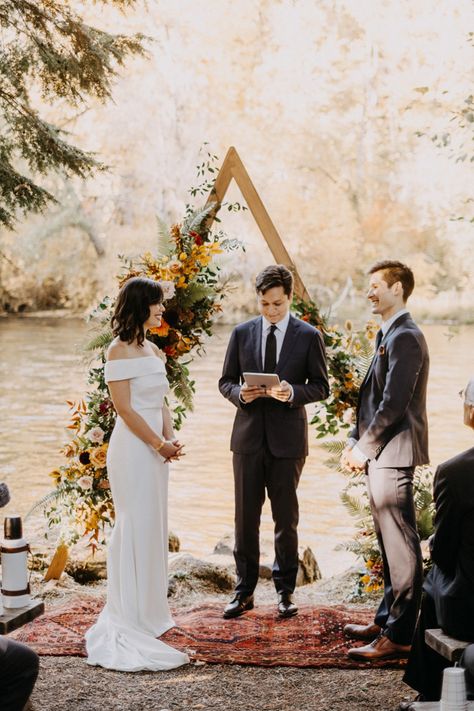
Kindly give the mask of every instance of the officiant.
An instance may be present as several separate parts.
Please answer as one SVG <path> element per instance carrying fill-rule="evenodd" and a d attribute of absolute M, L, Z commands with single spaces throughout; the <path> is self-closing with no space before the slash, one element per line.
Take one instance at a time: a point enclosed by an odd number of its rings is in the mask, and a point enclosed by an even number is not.
<path fill-rule="evenodd" d="M 229 341 L 219 385 L 220 392 L 237 408 L 231 438 L 235 492 L 235 539 L 234 554 L 237 576 L 235 595 L 224 611 L 224 619 L 238 617 L 255 606 L 253 596 L 259 574 L 259 530 L 262 507 L 267 493 L 270 500 L 274 527 L 275 558 L 272 575 L 277 594 L 279 617 L 291 617 L 298 612 L 292 598 L 298 567 L 298 545 L 297 528 L 299 515 L 297 488 L 308 451 L 308 431 L 305 405 L 328 398 L 329 390 L 324 343 L 321 333 L 312 326 L 290 314 L 293 292 L 293 276 L 284 265 L 270 265 L 258 274 L 255 284 L 259 316 L 235 327 Z M 280 378 L 272 387 L 245 384 L 244 373 L 276 373 Z"/>

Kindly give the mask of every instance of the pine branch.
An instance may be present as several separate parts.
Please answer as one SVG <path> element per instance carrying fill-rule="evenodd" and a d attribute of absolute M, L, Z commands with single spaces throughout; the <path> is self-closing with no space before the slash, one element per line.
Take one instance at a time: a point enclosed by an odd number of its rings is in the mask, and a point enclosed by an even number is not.
<path fill-rule="evenodd" d="M 87 25 L 68 3 L 62 0 L 0 0 L 0 30 L 2 34 L 2 51 L 0 55 L 0 120 L 3 125 L 0 145 L 0 224 L 12 228 L 18 215 L 41 211 L 55 198 L 37 183 L 34 174 L 48 175 L 52 171 L 85 178 L 105 167 L 93 153 L 84 151 L 68 142 L 68 134 L 44 120 L 31 104 L 30 93 L 39 86 L 43 100 L 51 103 L 60 98 L 72 106 L 84 106 L 91 97 L 104 101 L 110 98 L 112 83 L 118 69 L 130 55 L 145 55 L 144 38 L 140 33 L 133 36 L 114 35 Z M 133 0 L 107 0 L 121 9 L 133 5 Z M 32 175 L 25 176 L 17 164 L 27 163 Z"/>

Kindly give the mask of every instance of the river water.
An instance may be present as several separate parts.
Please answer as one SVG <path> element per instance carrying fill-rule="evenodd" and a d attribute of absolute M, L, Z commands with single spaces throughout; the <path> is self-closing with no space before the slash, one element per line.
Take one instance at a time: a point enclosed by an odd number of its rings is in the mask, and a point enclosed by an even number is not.
<path fill-rule="evenodd" d="M 0 480 L 8 482 L 13 500 L 1 513 L 25 512 L 52 488 L 48 472 L 63 462 L 59 450 L 68 439 L 68 410 L 65 400 L 81 398 L 87 390 L 87 367 L 81 360 L 81 346 L 87 339 L 87 327 L 80 319 L 29 317 L 0 318 L 2 357 L 0 372 Z M 228 326 L 219 326 L 208 343 L 206 355 L 193 361 L 192 373 L 197 389 L 194 412 L 190 413 L 180 434 L 188 455 L 173 466 L 170 483 L 170 527 L 181 539 L 182 549 L 197 556 L 209 554 L 218 540 L 233 529 L 233 485 L 229 441 L 235 408 L 218 393 L 217 384 L 230 330 Z M 428 399 L 431 459 L 434 465 L 473 445 L 472 432 L 462 425 L 462 405 L 458 394 L 474 371 L 474 326 L 461 327 L 453 333 L 444 325 L 427 325 L 423 327 L 430 349 L 431 367 Z M 353 536 L 353 521 L 338 499 L 345 482 L 344 477 L 328 470 L 322 464 L 325 455 L 312 435 L 310 452 L 299 487 L 300 513 L 300 543 L 311 545 L 324 575 L 339 573 L 355 561 L 351 553 L 334 551 L 335 545 Z M 272 541 L 272 524 L 269 506 L 266 501 L 262 521 L 262 539 Z M 37 535 L 38 521 L 36 517 L 35 530 Z"/>

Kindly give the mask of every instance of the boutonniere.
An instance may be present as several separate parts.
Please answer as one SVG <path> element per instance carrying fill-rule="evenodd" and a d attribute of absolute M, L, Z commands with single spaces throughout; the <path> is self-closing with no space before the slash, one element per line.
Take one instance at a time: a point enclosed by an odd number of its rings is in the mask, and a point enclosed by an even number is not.
<path fill-rule="evenodd" d="M 384 345 L 380 345 L 378 350 L 378 354 L 382 356 L 385 355 L 385 347 Z"/>

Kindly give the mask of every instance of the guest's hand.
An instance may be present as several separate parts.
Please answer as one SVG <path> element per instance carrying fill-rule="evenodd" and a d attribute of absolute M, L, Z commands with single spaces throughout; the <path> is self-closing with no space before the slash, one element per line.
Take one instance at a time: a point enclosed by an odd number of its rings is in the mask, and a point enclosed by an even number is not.
<path fill-rule="evenodd" d="M 291 396 L 292 390 L 288 382 L 282 379 L 280 386 L 270 388 L 267 390 L 267 394 L 275 399 L 283 402 L 287 402 Z"/>
<path fill-rule="evenodd" d="M 259 386 L 248 386 L 245 382 L 241 388 L 240 392 L 240 396 L 242 400 L 246 403 L 250 403 L 257 399 L 266 395 L 266 389 Z"/>

